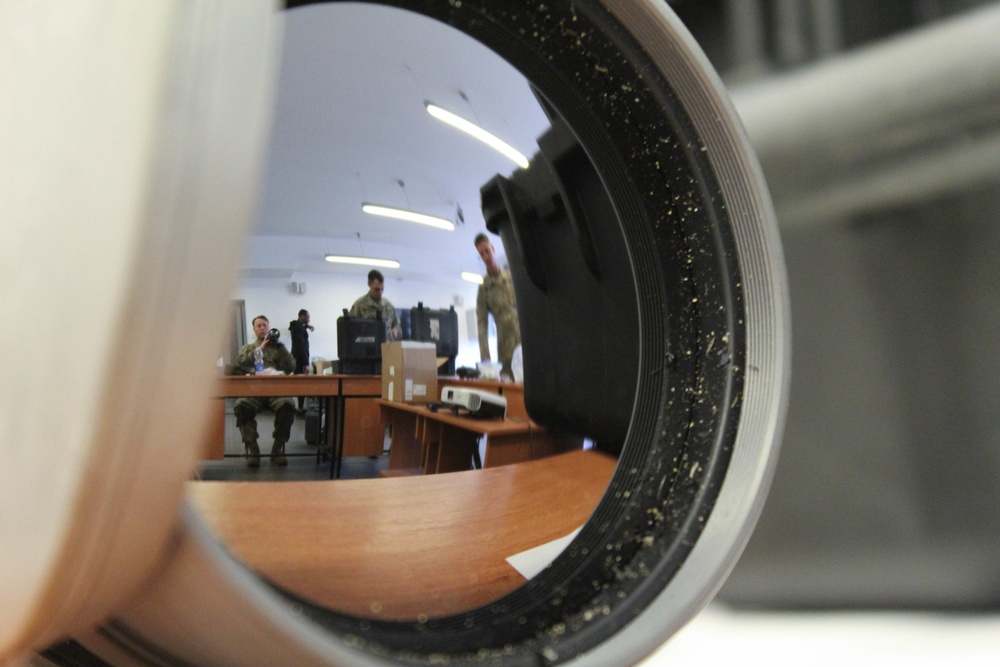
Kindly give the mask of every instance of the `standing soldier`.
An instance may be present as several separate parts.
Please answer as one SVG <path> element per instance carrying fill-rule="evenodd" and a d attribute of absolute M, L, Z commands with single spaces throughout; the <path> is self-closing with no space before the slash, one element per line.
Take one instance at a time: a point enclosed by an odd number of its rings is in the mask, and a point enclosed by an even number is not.
<path fill-rule="evenodd" d="M 488 337 L 488 315 L 492 313 L 496 327 L 498 354 L 502 367 L 502 372 L 513 379 L 511 362 L 514 351 L 520 344 L 519 323 L 511 275 L 508 269 L 501 268 L 496 260 L 494 247 L 485 233 L 479 233 L 475 238 L 474 243 L 480 257 L 486 266 L 487 272 L 477 294 L 476 309 L 481 360 L 487 361 L 491 360 Z"/>
<path fill-rule="evenodd" d="M 402 329 L 396 314 L 395 308 L 389 300 L 383 297 L 384 287 L 384 275 L 379 271 L 373 268 L 368 275 L 368 283 L 369 291 L 355 301 L 350 310 L 350 316 L 366 319 L 375 319 L 379 312 L 387 330 L 385 340 L 389 342 L 402 339 Z"/>
<path fill-rule="evenodd" d="M 291 336 L 291 353 L 295 361 L 295 374 L 304 374 L 309 363 L 309 332 L 315 329 L 310 324 L 310 315 L 307 310 L 301 309 L 298 314 L 298 318 L 290 322 L 289 329 Z M 301 414 L 304 410 L 305 397 L 298 397 L 298 410 Z"/>

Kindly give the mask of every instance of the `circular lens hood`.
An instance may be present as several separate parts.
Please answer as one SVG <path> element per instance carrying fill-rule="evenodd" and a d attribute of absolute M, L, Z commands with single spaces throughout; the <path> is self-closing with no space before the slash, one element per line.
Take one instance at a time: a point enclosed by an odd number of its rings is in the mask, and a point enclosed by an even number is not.
<path fill-rule="evenodd" d="M 463 665 L 627 665 L 644 658 L 698 612 L 718 590 L 748 539 L 766 495 L 784 419 L 789 368 L 789 316 L 783 262 L 769 196 L 752 150 L 718 79 L 688 33 L 664 3 L 651 0 L 558 3 L 414 0 L 382 3 L 426 15 L 466 33 L 503 57 L 526 77 L 547 110 L 577 146 L 613 214 L 603 223 L 614 242 L 595 244 L 593 263 L 619 268 L 630 279 L 620 298 L 636 302 L 636 375 L 624 378 L 631 401 L 616 473 L 591 519 L 550 567 L 512 593 L 481 608 L 444 618 L 389 622 L 358 618 L 318 607 L 270 585 L 233 559 L 189 507 L 180 511 L 180 530 L 144 586 L 96 632 L 75 633 L 73 646 L 113 663 L 125 658 L 148 664 L 341 665 L 440 664 Z M 589 314 L 596 330 L 616 325 L 595 312 Z"/>

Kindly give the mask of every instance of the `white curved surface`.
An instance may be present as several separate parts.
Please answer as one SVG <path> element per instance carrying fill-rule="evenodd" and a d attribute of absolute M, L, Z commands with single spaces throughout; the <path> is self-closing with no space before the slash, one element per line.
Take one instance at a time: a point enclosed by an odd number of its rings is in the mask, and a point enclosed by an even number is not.
<path fill-rule="evenodd" d="M 899 612 L 757 612 L 736 610 L 713 604 L 643 662 L 639 667 L 664 667 L 689 664 L 717 665 L 766 663 L 772 667 L 797 667 L 805 664 L 818 667 L 938 667 L 942 665 L 960 665 L 964 667 L 991 667 L 1000 663 L 1000 615 Z"/>
<path fill-rule="evenodd" d="M 221 331 L 225 301 L 235 276 L 242 239 L 251 220 L 270 106 L 275 26 L 280 19 L 269 2 L 115 2 L 110 0 L 73 5 L 12 1 L 0 8 L 0 189 L 0 263 L 4 277 L 0 305 L 9 322 L 29 325 L 30 350 L 7 356 L 0 405 L 1 454 L 4 462 L 0 492 L 0 660 L 95 624 L 119 608 L 151 574 L 176 528 L 183 484 L 197 456 L 207 410 L 214 349 L 190 344 L 190 326 Z"/>

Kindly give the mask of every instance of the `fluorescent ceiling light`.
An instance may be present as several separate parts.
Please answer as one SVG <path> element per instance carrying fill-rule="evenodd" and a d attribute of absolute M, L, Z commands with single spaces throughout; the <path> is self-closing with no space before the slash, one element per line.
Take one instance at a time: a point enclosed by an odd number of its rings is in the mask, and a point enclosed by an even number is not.
<path fill-rule="evenodd" d="M 406 210 L 364 203 L 362 203 L 362 211 L 371 214 L 394 218 L 417 223 L 422 224 L 449 231 L 453 231 L 455 226 L 451 221 L 437 217 Z"/>
<path fill-rule="evenodd" d="M 481 285 L 484 281 L 482 275 L 476 273 L 468 272 L 462 272 L 461 275 L 462 279 L 471 282 L 476 283 Z"/>
<path fill-rule="evenodd" d="M 478 126 L 429 102 L 425 102 L 425 107 L 431 115 L 467 133 L 498 151 L 513 161 L 522 168 L 528 168 L 529 162 L 524 155 L 500 139 Z"/>
<path fill-rule="evenodd" d="M 394 260 L 379 259 L 362 257 L 346 256 L 327 254 L 325 260 L 332 263 L 340 263 L 382 267 L 385 268 L 400 268 L 399 262 Z"/>

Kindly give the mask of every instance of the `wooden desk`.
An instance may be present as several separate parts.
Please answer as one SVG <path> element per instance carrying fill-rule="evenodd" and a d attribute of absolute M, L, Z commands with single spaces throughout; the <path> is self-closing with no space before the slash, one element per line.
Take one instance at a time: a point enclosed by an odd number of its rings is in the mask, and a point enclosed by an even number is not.
<path fill-rule="evenodd" d="M 187 495 L 207 523 L 236 557 L 277 585 L 313 603 L 353 615 L 395 620 L 445 616 L 483 605 L 519 587 L 525 581 L 504 559 L 568 534 L 587 520 L 604 492 L 615 467 L 615 459 L 593 451 L 578 451 L 531 462 L 489 469 L 430 476 L 326 482 L 189 482 Z"/>
<path fill-rule="evenodd" d="M 346 457 L 363 457 L 382 456 L 384 448 L 384 429 L 380 420 L 380 411 L 377 401 L 381 399 L 382 391 L 382 380 L 380 375 L 340 375 L 341 387 L 338 402 L 341 411 L 339 415 L 338 468 L 338 477 L 340 458 Z"/>
<path fill-rule="evenodd" d="M 237 376 L 220 376 L 217 386 L 216 396 L 221 398 L 226 397 L 323 396 L 334 396 L 340 394 L 340 376 L 332 375 L 255 375 Z"/>
<path fill-rule="evenodd" d="M 324 399 L 327 422 L 322 443 L 331 454 L 331 479 L 339 476 L 342 456 L 377 456 L 382 454 L 384 433 L 379 420 L 378 406 L 373 402 L 381 397 L 381 375 L 293 375 L 225 376 L 219 378 L 216 394 L 218 398 L 234 397 L 315 396 Z M 213 440 L 206 458 L 223 458 L 224 440 L 220 437 Z M 220 400 L 219 420 L 224 420 L 223 404 Z"/>
<path fill-rule="evenodd" d="M 337 406 L 334 397 L 340 396 L 341 384 L 338 376 L 324 375 L 246 375 L 244 376 L 223 376 L 218 379 L 216 393 L 218 400 L 218 419 L 224 424 L 224 399 L 231 397 L 285 397 L 316 396 L 324 399 L 325 409 L 328 415 L 336 414 Z M 221 437 L 209 443 L 209 449 L 206 453 L 206 459 L 224 459 L 224 425 L 220 430 Z M 324 445 L 333 452 L 337 430 L 328 428 L 325 431 Z"/>
<path fill-rule="evenodd" d="M 393 426 L 388 466 L 389 473 L 407 471 L 411 474 L 453 472 L 469 469 L 474 458 L 478 453 L 478 440 L 485 435 L 487 439 L 486 451 L 482 466 L 486 468 L 527 461 L 579 448 L 583 441 L 553 433 L 525 418 L 508 417 L 502 420 L 476 419 L 457 415 L 451 410 L 444 407 L 432 412 L 425 404 L 409 404 L 379 400 L 383 423 Z"/>

